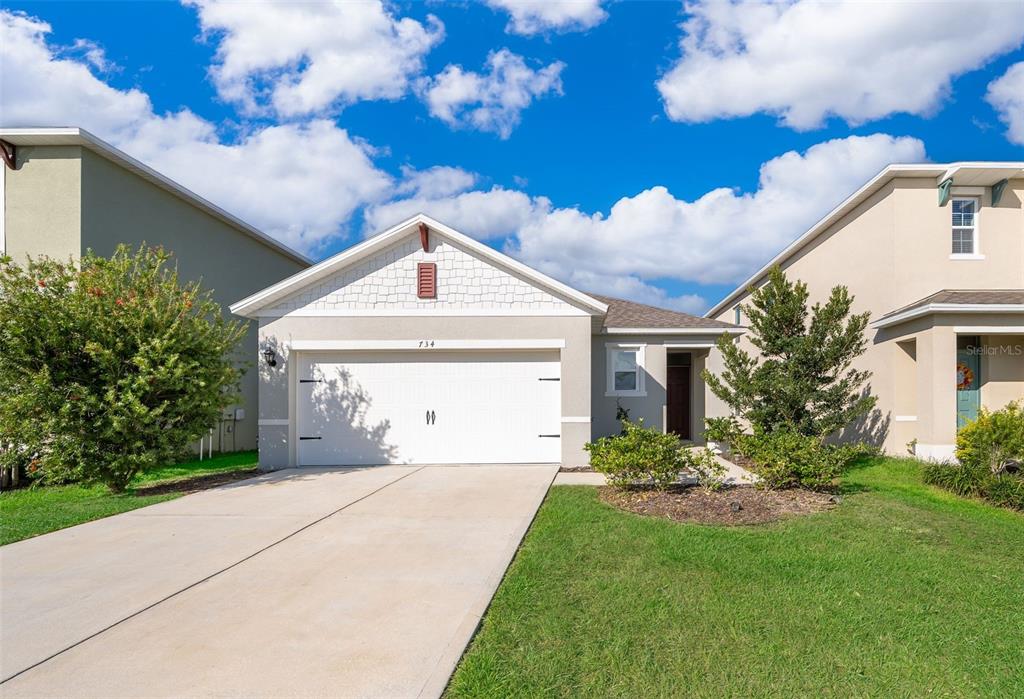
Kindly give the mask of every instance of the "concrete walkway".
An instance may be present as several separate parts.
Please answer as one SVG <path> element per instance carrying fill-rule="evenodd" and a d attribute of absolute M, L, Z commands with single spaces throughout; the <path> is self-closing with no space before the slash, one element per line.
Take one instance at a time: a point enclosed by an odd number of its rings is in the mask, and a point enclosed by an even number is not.
<path fill-rule="evenodd" d="M 439 697 L 556 473 L 553 466 L 436 467 L 432 466 L 334 470 L 307 469 L 282 471 L 6 546 L 0 549 L 0 644 L 1 696 L 92 697 L 236 696 Z"/>

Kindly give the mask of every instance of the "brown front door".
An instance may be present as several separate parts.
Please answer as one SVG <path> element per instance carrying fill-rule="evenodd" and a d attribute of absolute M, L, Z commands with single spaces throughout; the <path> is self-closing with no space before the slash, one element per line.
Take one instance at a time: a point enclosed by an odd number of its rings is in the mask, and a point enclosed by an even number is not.
<path fill-rule="evenodd" d="M 691 370 L 690 365 L 682 366 L 671 366 L 667 367 L 667 430 L 676 434 L 683 439 L 691 439 L 690 424 Z"/>

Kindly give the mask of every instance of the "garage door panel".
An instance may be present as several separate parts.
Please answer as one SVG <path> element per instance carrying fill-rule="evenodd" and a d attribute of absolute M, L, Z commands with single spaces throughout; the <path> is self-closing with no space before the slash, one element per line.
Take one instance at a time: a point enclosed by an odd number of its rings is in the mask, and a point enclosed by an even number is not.
<path fill-rule="evenodd" d="M 298 385 L 298 424 L 300 436 L 313 437 L 299 442 L 299 464 L 307 465 L 407 463 L 467 463 L 556 462 L 560 459 L 560 438 L 539 436 L 560 432 L 560 401 L 559 382 L 539 380 L 559 377 L 560 366 L 557 352 L 411 352 L 353 353 L 309 353 L 299 358 L 299 376 L 315 381 Z"/>

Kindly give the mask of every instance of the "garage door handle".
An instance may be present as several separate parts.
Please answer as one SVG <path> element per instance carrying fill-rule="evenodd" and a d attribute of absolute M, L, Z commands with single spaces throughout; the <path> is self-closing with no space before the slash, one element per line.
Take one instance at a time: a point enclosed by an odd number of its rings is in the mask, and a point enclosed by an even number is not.
<path fill-rule="evenodd" d="M 560 381 L 560 378 L 548 378 L 542 377 L 537 380 L 542 381 L 552 381 L 556 382 Z"/>
<path fill-rule="evenodd" d="M 300 379 L 299 382 L 300 384 L 305 383 L 319 383 L 323 381 L 322 379 Z"/>
<path fill-rule="evenodd" d="M 426 424 L 431 425 L 436 423 L 436 413 L 431 410 L 427 410 L 425 415 L 426 419 Z"/>
<path fill-rule="evenodd" d="M 545 438 L 559 438 L 561 434 L 539 434 L 538 437 Z"/>
<path fill-rule="evenodd" d="M 323 438 L 320 436 L 301 436 L 299 437 L 300 441 L 311 440 L 320 440 Z"/>

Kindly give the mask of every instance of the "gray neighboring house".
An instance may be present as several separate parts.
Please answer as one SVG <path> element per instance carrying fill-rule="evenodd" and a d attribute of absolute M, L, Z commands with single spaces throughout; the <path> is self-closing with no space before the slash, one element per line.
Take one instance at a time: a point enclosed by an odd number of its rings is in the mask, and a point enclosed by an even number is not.
<path fill-rule="evenodd" d="M 0 128 L 5 163 L 0 181 L 0 251 L 19 261 L 43 255 L 60 259 L 77 258 L 89 249 L 100 255 L 110 255 L 119 243 L 161 245 L 173 253 L 182 279 L 201 281 L 228 314 L 228 303 L 308 267 L 311 261 L 112 146 L 79 128 Z M 253 365 L 257 343 L 256 329 L 251 327 L 243 342 L 248 370 L 242 381 L 242 404 L 226 412 L 225 421 L 215 429 L 213 448 L 227 450 L 253 449 L 257 444 L 256 406 L 258 377 Z"/>
<path fill-rule="evenodd" d="M 743 332 L 733 324 L 577 291 L 433 219 L 420 214 L 232 305 L 232 312 L 260 322 L 260 466 L 265 469 L 298 466 L 410 463 L 536 463 L 587 464 L 586 442 L 618 431 L 617 410 L 628 410 L 630 418 L 692 441 L 701 441 L 704 416 L 721 415 L 725 409 L 705 390 L 701 369 L 719 370 L 720 356 L 714 346 L 719 337 Z"/>

